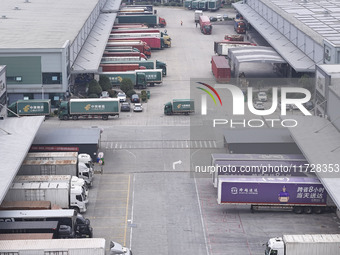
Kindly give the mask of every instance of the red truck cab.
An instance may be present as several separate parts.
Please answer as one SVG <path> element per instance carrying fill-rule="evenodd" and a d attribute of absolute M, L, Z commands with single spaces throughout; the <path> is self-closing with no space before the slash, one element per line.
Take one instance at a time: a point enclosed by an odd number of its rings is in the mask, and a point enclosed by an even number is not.
<path fill-rule="evenodd" d="M 204 15 L 199 17 L 199 21 L 201 32 L 204 34 L 211 34 L 212 32 L 212 26 L 210 22 L 210 20 L 208 16 L 204 16 Z"/>

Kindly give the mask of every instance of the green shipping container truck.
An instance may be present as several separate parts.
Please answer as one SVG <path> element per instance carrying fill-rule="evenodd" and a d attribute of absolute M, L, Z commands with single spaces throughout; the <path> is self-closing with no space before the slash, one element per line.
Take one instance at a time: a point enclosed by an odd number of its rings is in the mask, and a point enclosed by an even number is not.
<path fill-rule="evenodd" d="M 156 15 L 118 15 L 117 18 L 117 22 L 118 24 L 122 24 L 139 23 L 148 25 L 150 27 L 164 27 L 166 26 L 166 22 L 165 19 L 161 18 Z"/>
<path fill-rule="evenodd" d="M 142 60 L 140 61 L 130 61 L 127 63 L 132 64 L 139 64 L 139 66 L 142 66 L 146 68 L 147 69 L 162 69 L 162 75 L 165 76 L 166 76 L 167 72 L 167 67 L 165 63 L 157 60 L 155 62 L 151 60 L 144 61 Z M 126 62 L 122 61 L 103 61 L 100 63 L 105 64 L 126 64 Z"/>
<path fill-rule="evenodd" d="M 100 72 L 97 74 L 107 76 L 110 80 L 112 85 L 115 86 L 120 86 L 124 78 L 130 79 L 132 82 L 132 83 L 135 88 L 144 89 L 147 87 L 147 83 L 146 78 L 144 73 L 137 73 L 137 71 L 125 71 L 121 72 Z"/>
<path fill-rule="evenodd" d="M 51 111 L 51 100 L 49 99 L 43 100 L 42 98 L 41 100 L 37 99 L 34 99 L 30 100 L 19 100 L 11 104 L 8 108 L 8 117 L 12 117 L 16 116 L 15 114 L 19 115 L 20 116 L 49 116 Z"/>
<path fill-rule="evenodd" d="M 59 107 L 58 115 L 59 119 L 63 120 L 67 120 L 70 118 L 76 120 L 81 117 L 88 118 L 100 117 L 104 120 L 107 120 L 109 116 L 119 116 L 119 112 L 120 106 L 118 98 L 110 98 L 94 99 L 88 98 L 86 99 L 70 99 L 70 101 L 62 101 Z"/>
<path fill-rule="evenodd" d="M 166 103 L 164 107 L 164 113 L 165 115 L 180 114 L 184 114 L 188 115 L 189 113 L 193 113 L 195 112 L 194 105 L 194 100 L 190 99 L 173 99 L 173 101 L 171 102 Z"/>
<path fill-rule="evenodd" d="M 144 70 L 136 70 L 137 75 L 142 74 L 146 75 L 145 76 L 146 82 L 149 86 L 153 86 L 157 84 L 162 84 L 163 79 L 162 73 L 162 69 L 148 69 Z"/>

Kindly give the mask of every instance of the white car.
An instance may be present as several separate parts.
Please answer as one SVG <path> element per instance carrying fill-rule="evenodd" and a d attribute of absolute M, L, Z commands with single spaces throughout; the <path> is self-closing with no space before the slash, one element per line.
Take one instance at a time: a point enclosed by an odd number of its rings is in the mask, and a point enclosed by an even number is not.
<path fill-rule="evenodd" d="M 117 94 L 117 98 L 118 98 L 120 102 L 125 102 L 126 100 L 126 94 L 124 92 L 120 92 Z"/>
<path fill-rule="evenodd" d="M 109 97 L 109 92 L 107 91 L 102 91 L 101 94 L 100 98 L 109 98 L 110 96 Z"/>
<path fill-rule="evenodd" d="M 134 112 L 142 112 L 143 111 L 142 104 L 138 103 L 135 103 L 133 109 Z"/>
<path fill-rule="evenodd" d="M 259 92 L 257 95 L 259 101 L 264 102 L 268 101 L 267 100 L 267 96 L 266 92 Z"/>
<path fill-rule="evenodd" d="M 263 102 L 257 101 L 259 102 L 255 102 L 254 107 L 255 109 L 260 110 L 264 110 L 265 109 L 264 106 Z"/>
<path fill-rule="evenodd" d="M 217 17 L 217 21 L 223 21 L 223 18 L 221 14 L 217 14 L 216 19 Z"/>

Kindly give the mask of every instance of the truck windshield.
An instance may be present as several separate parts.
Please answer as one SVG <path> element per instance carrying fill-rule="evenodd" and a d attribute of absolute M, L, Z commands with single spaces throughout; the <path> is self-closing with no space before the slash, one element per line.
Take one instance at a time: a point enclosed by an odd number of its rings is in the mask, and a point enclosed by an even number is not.
<path fill-rule="evenodd" d="M 277 250 L 273 250 L 267 245 L 269 244 L 267 244 L 265 252 L 265 255 L 277 255 L 278 253 L 278 251 Z"/>

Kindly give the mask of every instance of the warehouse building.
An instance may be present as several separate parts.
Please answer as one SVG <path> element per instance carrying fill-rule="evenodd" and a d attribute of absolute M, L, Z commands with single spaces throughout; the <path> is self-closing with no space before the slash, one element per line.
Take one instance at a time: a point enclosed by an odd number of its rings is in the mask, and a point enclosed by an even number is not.
<path fill-rule="evenodd" d="M 277 52 L 288 64 L 288 70 L 281 70 L 281 72 L 287 74 L 288 77 L 294 77 L 301 73 L 306 73 L 315 74 L 315 64 L 340 64 L 340 5 L 339 1 L 333 0 L 318 1 L 310 0 L 297 0 L 287 1 L 265 0 L 245 0 L 232 5 L 243 16 L 251 28 L 255 29 Z M 282 67 L 287 67 L 283 63 Z"/>
<path fill-rule="evenodd" d="M 0 26 L 1 35 L 0 46 L 0 65 L 6 65 L 7 91 L 9 104 L 20 99 L 50 99 L 53 106 L 57 105 L 59 101 L 71 93 L 76 79 L 88 79 L 86 73 L 95 73 L 98 69 L 99 63 L 121 2 L 121 0 L 60 0 L 56 1 L 34 0 L 1 0 Z"/>

